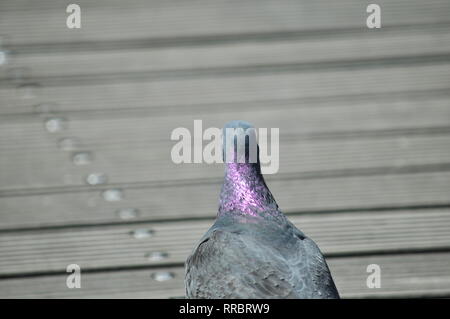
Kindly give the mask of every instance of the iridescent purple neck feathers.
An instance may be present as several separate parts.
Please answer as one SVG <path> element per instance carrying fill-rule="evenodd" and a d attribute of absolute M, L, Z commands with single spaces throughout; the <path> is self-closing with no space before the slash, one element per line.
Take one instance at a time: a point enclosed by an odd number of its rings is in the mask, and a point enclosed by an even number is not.
<path fill-rule="evenodd" d="M 219 215 L 228 212 L 232 212 L 236 214 L 246 214 L 254 216 L 278 211 L 278 207 L 271 193 L 266 185 L 259 168 L 259 163 L 252 164 L 248 163 L 227 163 L 226 166 L 224 182 L 221 190 L 219 211 Z"/>
<path fill-rule="evenodd" d="M 272 215 L 278 213 L 278 206 L 270 191 L 267 187 L 260 169 L 259 156 L 256 163 L 252 163 L 249 159 L 248 151 L 244 156 L 246 160 L 242 163 L 238 162 L 239 155 L 233 154 L 234 161 L 226 162 L 224 182 L 221 189 L 219 211 L 218 216 L 227 213 L 238 215 L 249 215 L 253 216 L 264 215 Z M 253 127 L 249 123 L 241 121 L 233 121 L 226 124 L 224 130 L 228 128 L 242 128 L 246 130 Z M 240 147 L 236 144 L 241 136 L 238 136 L 227 146 L 224 138 L 224 152 L 230 152 L 234 153 L 240 151 Z M 246 150 L 250 149 L 249 142 L 252 138 L 243 139 Z M 242 133 L 237 132 L 236 136 Z"/>

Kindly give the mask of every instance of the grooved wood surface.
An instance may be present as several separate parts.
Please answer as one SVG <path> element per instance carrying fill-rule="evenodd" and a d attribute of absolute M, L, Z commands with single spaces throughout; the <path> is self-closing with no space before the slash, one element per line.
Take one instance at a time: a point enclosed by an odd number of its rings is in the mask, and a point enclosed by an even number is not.
<path fill-rule="evenodd" d="M 119 0 L 76 1 L 81 6 L 82 28 L 74 31 L 66 28 L 66 3 L 49 0 L 5 0 L 0 2 L 0 298 L 163 298 L 184 296 L 182 262 L 215 218 L 223 170 L 222 164 L 173 164 L 170 151 L 177 141 L 170 138 L 174 129 L 184 127 L 193 132 L 193 120 L 202 120 L 203 130 L 236 119 L 251 121 L 257 128 L 280 128 L 279 171 L 265 178 L 280 207 L 296 225 L 317 242 L 325 254 L 342 297 L 450 297 L 450 195 L 450 2 L 446 0 L 380 0 L 382 29 L 366 28 L 366 4 L 356 0 L 331 1 L 263 0 L 193 0 L 189 1 Z M 82 289 L 66 288 L 66 266 L 75 263 L 82 267 Z M 367 289 L 367 265 L 379 264 L 383 273 L 381 289 Z M 175 277 L 162 283 L 152 279 L 152 274 L 169 272 Z M 86 182 L 91 174 L 101 174 L 105 179 L 103 184 L 90 185 Z M 152 236 L 138 240 L 132 236 L 135 230 L 152 230 Z M 158 261 L 149 257 L 154 252 L 168 256 Z M 85 155 L 89 160 L 82 165 L 74 158 Z M 107 194 L 115 194 L 117 201 L 107 201 Z"/>
<path fill-rule="evenodd" d="M 62 272 L 68 264 L 77 263 L 84 269 L 107 268 L 117 268 L 129 266 L 161 264 L 168 263 L 183 263 L 197 242 L 212 224 L 212 220 L 205 221 L 187 221 L 163 223 L 142 223 L 137 225 L 115 226 L 104 226 L 100 228 L 64 229 L 0 233 L 0 276 L 24 273 L 38 273 L 48 271 Z M 450 248 L 450 218 L 449 209 L 444 210 L 390 211 L 361 212 L 334 214 L 316 214 L 312 216 L 291 216 L 291 220 L 309 236 L 315 240 L 325 254 L 340 254 L 434 248 Z M 147 255 L 154 252 L 163 252 L 168 254 L 168 258 L 153 262 Z M 134 235 L 135 230 L 146 230 L 152 233 L 151 237 L 137 239 Z"/>
<path fill-rule="evenodd" d="M 328 262 L 340 293 L 343 298 L 377 298 L 411 297 L 415 298 L 426 297 L 439 297 L 448 295 L 450 288 L 448 266 L 450 259 L 450 253 L 427 253 L 424 254 L 352 257 L 348 258 L 330 258 Z M 66 285 L 66 275 L 61 275 L 42 277 L 5 279 L 0 282 L 0 297 L 5 298 L 136 298 L 168 298 L 184 296 L 184 289 L 183 285 L 184 271 L 182 267 L 162 267 L 142 270 L 128 270 L 82 274 L 81 289 L 68 289 Z M 367 265 L 376 264 L 380 266 L 382 271 L 381 288 L 368 288 L 366 284 L 367 276 Z M 153 280 L 151 275 L 170 273 L 175 277 L 171 280 L 160 282 Z"/>

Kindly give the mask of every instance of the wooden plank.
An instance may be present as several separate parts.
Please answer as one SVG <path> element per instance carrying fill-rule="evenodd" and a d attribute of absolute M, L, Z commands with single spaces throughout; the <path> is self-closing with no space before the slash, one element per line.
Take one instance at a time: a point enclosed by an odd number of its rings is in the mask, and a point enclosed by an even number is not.
<path fill-rule="evenodd" d="M 177 141 L 170 141 L 168 133 L 166 141 L 149 141 L 140 123 L 145 126 L 145 121 L 152 121 L 152 118 L 124 119 L 108 123 L 104 120 L 95 121 L 99 126 L 103 125 L 104 129 L 92 130 L 88 136 L 82 128 L 96 124 L 79 121 L 71 122 L 75 127 L 69 131 L 69 136 L 82 136 L 83 144 L 73 151 L 63 151 L 56 146 L 62 137 L 54 138 L 45 133 L 40 123 L 27 123 L 29 131 L 26 138 L 12 132 L 24 126 L 21 121 L 9 126 L 10 140 L 3 139 L 9 144 L 0 146 L 0 152 L 5 155 L 0 158 L 0 190 L 17 190 L 25 188 L 87 185 L 86 177 L 95 172 L 107 174 L 107 183 L 123 183 L 182 180 L 204 178 L 220 178 L 223 174 L 223 164 L 175 164 L 171 159 L 171 150 Z M 450 136 L 448 132 L 425 135 L 405 135 L 384 136 L 380 135 L 362 137 L 357 134 L 337 140 L 332 134 L 326 139 L 310 139 L 303 135 L 282 135 L 279 147 L 279 174 L 318 172 L 322 175 L 329 171 L 383 167 L 404 167 L 412 165 L 428 165 L 447 164 L 450 157 Z M 75 155 L 87 151 L 93 159 L 91 163 L 84 165 L 75 165 L 73 159 Z M 257 118 L 268 122 L 273 112 L 260 113 Z M 280 129 L 293 130 L 298 128 L 285 126 Z M 36 130 L 35 136 L 28 137 L 32 130 Z"/>
<path fill-rule="evenodd" d="M 196 243 L 212 224 L 211 220 L 205 221 L 177 221 L 165 223 L 146 223 L 142 224 L 79 228 L 70 228 L 0 233 L 0 253 L 2 257 L 0 261 L 0 274 L 38 273 L 42 271 L 63 272 L 68 264 L 75 263 L 86 269 L 128 267 L 133 266 L 170 264 L 183 262 Z M 313 214 L 309 216 L 291 216 L 291 220 L 316 241 L 325 254 L 340 254 L 385 251 L 383 252 L 410 249 L 448 248 L 450 241 L 450 209 L 440 209 L 439 210 L 397 211 L 382 211 L 354 213 L 324 214 Z M 169 257 L 154 261 L 146 255 L 156 252 L 167 253 Z M 135 238 L 134 231 L 143 230 L 152 232 L 150 238 Z"/>
<path fill-rule="evenodd" d="M 405 250 L 449 250 L 450 209 L 432 206 L 448 207 L 449 151 L 448 123 L 450 108 L 447 92 L 450 73 L 448 38 L 450 4 L 443 0 L 427 2 L 382 1 L 383 30 L 365 29 L 365 5 L 349 0 L 336 4 L 321 0 L 309 5 L 292 0 L 247 2 L 196 0 L 188 4 L 133 0 L 125 5 L 118 1 L 82 2 L 83 28 L 77 31 L 65 29 L 65 5 L 42 0 L 38 8 L 26 0 L 0 2 L 0 27 L 12 51 L 7 68 L 0 70 L 0 79 L 4 79 L 15 65 L 29 70 L 32 77 L 16 81 L 2 80 L 0 115 L 0 206 L 4 212 L 0 221 L 0 274 L 18 276 L 55 271 L 52 276 L 0 279 L 0 297 L 171 297 L 183 295 L 181 264 L 194 244 L 211 223 L 216 210 L 222 166 L 174 166 L 168 159 L 172 145 L 168 138 L 173 127 L 190 127 L 194 119 L 203 118 L 205 126 L 221 126 L 226 118 L 246 118 L 260 127 L 283 127 L 280 175 L 268 177 L 269 185 L 283 210 L 289 213 L 309 211 L 307 215 L 292 215 L 292 220 L 317 241 L 327 255 L 393 253 Z M 342 258 L 330 258 L 330 264 L 343 297 L 449 295 L 448 265 L 450 253 L 420 254 Z M 82 290 L 70 290 L 65 287 L 65 266 L 78 262 L 84 270 L 98 270 L 84 275 Z M 383 271 L 383 289 L 369 291 L 365 285 L 368 263 L 381 264 Z M 45 133 L 43 122 L 53 116 L 66 118 L 68 127 L 58 134 Z M 71 157 L 76 150 L 93 151 L 94 163 L 81 167 L 72 166 Z M 107 185 L 89 188 L 83 184 L 88 173 L 99 171 L 108 174 Z M 59 139 L 72 136 L 81 144 L 68 153 L 57 149 Z M 124 198 L 116 202 L 105 202 L 103 190 L 121 188 Z M 176 278 L 162 283 L 151 281 L 151 272 L 172 271 Z M 135 229 L 153 229 L 153 237 L 139 240 L 131 235 Z M 137 217 L 123 220 L 117 212 L 123 208 L 136 209 Z M 148 259 L 149 252 L 168 252 L 168 258 L 159 261 Z M 39 103 L 51 103 L 54 113 L 39 113 Z M 336 214 L 329 210 L 363 210 Z"/>
<path fill-rule="evenodd" d="M 134 220 L 152 220 L 200 217 L 213 217 L 216 213 L 221 181 L 209 181 L 188 181 L 184 183 L 172 184 L 161 182 L 150 184 L 122 185 L 111 185 L 110 188 L 117 187 L 122 190 L 122 198 L 115 202 L 105 201 L 101 192 L 109 187 L 93 187 L 89 190 L 85 188 L 60 188 L 26 190 L 23 194 L 10 196 L 5 191 L 0 198 L 2 210 L 10 213 L 2 215 L 1 224 L 2 229 L 81 224 L 102 223 L 121 223 L 128 220 L 122 220 L 117 211 L 123 208 L 134 208 L 139 211 Z M 448 182 L 450 176 L 450 172 L 439 172 L 404 174 L 388 174 L 389 170 L 380 175 L 370 175 L 352 176 L 351 172 L 336 176 L 315 178 L 299 177 L 291 174 L 283 179 L 269 179 L 267 182 L 281 209 L 286 212 L 356 209 L 379 207 L 390 207 L 440 205 L 449 205 L 450 186 Z"/>
<path fill-rule="evenodd" d="M 447 266 L 450 262 L 450 253 L 428 253 L 426 254 L 417 254 L 390 256 L 377 256 L 342 258 L 329 258 L 328 262 L 342 298 L 398 297 L 416 297 L 445 296 L 450 293 L 450 279 Z M 66 275 L 39 277 L 6 279 L 0 281 L 0 298 L 167 298 L 184 296 L 184 268 L 162 268 L 94 273 L 82 273 L 81 289 L 67 289 L 66 284 Z M 367 274 L 366 269 L 369 264 L 378 264 L 381 268 L 381 289 L 371 289 L 366 286 Z M 158 282 L 151 278 L 153 274 L 171 272 L 175 278 L 162 282 Z"/>
<path fill-rule="evenodd" d="M 447 90 L 450 76 L 450 63 L 439 63 L 428 63 L 416 66 L 408 65 L 386 66 L 380 65 L 376 68 L 358 64 L 355 69 L 346 64 L 343 68 L 322 70 L 320 73 L 315 70 L 299 70 L 289 67 L 278 72 L 276 68 L 259 70 L 244 70 L 242 74 L 237 70 L 233 70 L 232 74 L 206 74 L 208 75 L 155 79 L 137 78 L 132 81 L 112 77 L 113 82 L 97 82 L 84 78 L 70 84 L 59 80 L 55 82 L 35 86 L 35 84 L 12 87 L 5 86 L 0 89 L 0 98 L 3 102 L 2 113 L 21 113 L 33 111 L 33 106 L 40 103 L 57 103 L 57 111 L 110 110 L 114 109 L 153 108 L 157 107 L 160 111 L 176 105 L 179 109 L 195 105 L 212 105 L 246 102 L 288 100 L 293 99 L 327 97 L 339 95 L 388 94 L 403 91 Z"/>
<path fill-rule="evenodd" d="M 445 163 L 448 156 L 447 128 L 450 118 L 450 102 L 447 95 L 428 96 L 420 94 L 406 93 L 388 96 L 333 97 L 329 99 L 286 101 L 273 108 L 263 103 L 213 106 L 206 108 L 189 107 L 190 114 L 181 113 L 155 114 L 149 110 L 112 112 L 27 115 L 0 119 L 0 153 L 6 154 L 0 158 L 0 190 L 67 185 L 83 185 L 88 174 L 95 172 L 107 173 L 110 183 L 138 182 L 221 176 L 223 165 L 175 165 L 170 160 L 170 151 L 175 142 L 170 140 L 171 131 L 178 127 L 186 127 L 193 131 L 193 119 L 203 119 L 203 129 L 210 127 L 221 127 L 225 121 L 238 118 L 252 121 L 258 127 L 280 127 L 280 172 L 303 172 L 327 169 L 340 169 L 385 166 L 400 166 Z M 44 122 L 53 117 L 66 119 L 67 128 L 53 134 L 46 132 Z M 79 166 L 73 165 L 71 158 L 76 151 L 91 151 L 94 159 L 91 165 Z M 79 143 L 73 151 L 63 151 L 57 146 L 65 137 L 74 137 Z M 427 132 L 435 135 L 419 137 Z M 442 130 L 439 135 L 433 129 Z"/>
<path fill-rule="evenodd" d="M 329 259 L 329 265 L 332 270 L 337 285 L 342 293 L 342 296 L 347 298 L 400 297 L 433 297 L 448 296 L 450 283 L 447 264 L 449 260 L 449 253 L 438 253 L 436 254 L 398 255 L 392 256 L 374 256 L 357 258 L 333 259 Z M 366 271 L 368 264 L 378 264 L 381 268 L 381 289 L 373 289 L 367 288 L 366 282 L 368 274 Z"/>
<path fill-rule="evenodd" d="M 147 144 L 156 141 L 169 141 L 173 128 L 186 127 L 192 131 L 194 119 L 201 119 L 204 127 L 222 127 L 227 120 L 239 118 L 249 120 L 257 127 L 279 127 L 281 136 L 290 135 L 306 136 L 343 133 L 367 131 L 392 131 L 406 129 L 424 129 L 432 127 L 448 127 L 450 107 L 449 94 L 442 91 L 397 92 L 390 94 L 335 95 L 322 97 L 287 100 L 262 100 L 250 102 L 222 103 L 198 105 L 183 105 L 159 108 L 129 109 L 80 112 L 61 112 L 57 109 L 53 112 L 33 113 L 21 115 L 0 117 L 0 146 L 3 150 L 21 145 L 22 148 L 34 147 L 55 148 L 55 140 L 61 137 L 76 136 L 82 140 L 82 147 L 99 147 L 112 141 L 116 143 L 140 143 L 144 138 Z M 45 121 L 53 117 L 65 119 L 66 124 L 58 134 L 48 134 L 45 128 Z"/>
<path fill-rule="evenodd" d="M 5 34 L 11 37 L 12 46 L 24 44 L 79 42 L 92 41 L 110 41 L 162 37 L 206 36 L 221 34 L 231 34 L 275 32 L 322 29 L 353 28 L 366 28 L 366 4 L 356 0 L 347 0 L 336 3 L 325 0 L 320 0 L 310 3 L 288 0 L 274 2 L 269 0 L 230 1 L 218 0 L 212 2 L 206 0 L 161 2 L 157 1 L 131 0 L 125 4 L 119 0 L 111 1 L 104 0 L 95 2 L 84 0 L 77 1 L 82 9 L 82 29 L 73 30 L 66 27 L 66 3 L 55 3 L 51 1 L 39 1 L 39 5 L 34 5 L 28 2 L 2 1 L 0 29 Z M 406 6 L 405 1 L 378 0 L 383 12 L 383 26 L 406 24 L 415 24 L 448 22 L 450 5 L 446 0 L 431 0 L 426 3 L 418 0 L 409 0 Z"/>
<path fill-rule="evenodd" d="M 15 52 L 9 59 L 11 67 L 28 69 L 28 75 L 37 80 L 42 77 L 61 77 L 104 74 L 117 77 L 124 73 L 139 72 L 156 72 L 219 68 L 230 68 L 247 67 L 251 65 L 271 65 L 309 63 L 323 63 L 316 66 L 322 67 L 324 62 L 376 59 L 400 57 L 405 58 L 415 56 L 446 54 L 450 52 L 450 25 L 426 27 L 418 26 L 415 30 L 399 28 L 382 29 L 374 33 L 369 33 L 362 31 L 339 34 L 335 37 L 325 38 L 323 36 L 291 39 L 274 39 L 266 41 L 250 41 L 198 46 L 132 48 L 117 50 L 80 51 L 64 52 L 55 51 L 47 52 Z M 9 72 L 0 70 L 0 79 L 10 76 Z"/>

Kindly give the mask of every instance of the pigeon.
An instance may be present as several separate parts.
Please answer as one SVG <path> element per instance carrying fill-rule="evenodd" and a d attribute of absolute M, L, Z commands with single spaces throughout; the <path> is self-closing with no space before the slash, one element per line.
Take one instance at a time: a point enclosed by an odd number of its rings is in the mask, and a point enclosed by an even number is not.
<path fill-rule="evenodd" d="M 315 242 L 294 226 L 280 210 L 262 175 L 258 153 L 256 161 L 250 161 L 250 134 L 245 134 L 255 128 L 249 123 L 242 121 L 231 121 L 224 126 L 223 153 L 232 152 L 232 161 L 225 161 L 225 175 L 220 195 L 219 208 L 215 222 L 197 244 L 185 262 L 185 290 L 187 299 L 293 299 L 338 299 L 339 295 L 327 264 L 321 252 Z M 238 140 L 240 133 L 245 139 L 245 161 L 241 158 Z M 232 142 L 227 144 L 225 128 L 237 129 Z"/>

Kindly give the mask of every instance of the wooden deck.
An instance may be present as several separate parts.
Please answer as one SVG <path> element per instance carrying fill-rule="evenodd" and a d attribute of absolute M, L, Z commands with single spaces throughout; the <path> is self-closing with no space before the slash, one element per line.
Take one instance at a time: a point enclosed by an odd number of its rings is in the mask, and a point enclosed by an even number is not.
<path fill-rule="evenodd" d="M 280 127 L 280 173 L 267 176 L 267 182 L 284 213 L 323 249 L 342 297 L 450 297 L 450 0 L 378 0 L 382 10 L 382 29 L 370 30 L 365 25 L 367 3 L 356 0 L 330 1 L 259 0 L 233 1 L 218 0 L 166 1 L 144 0 L 79 0 L 83 28 L 72 31 L 65 26 L 67 3 L 51 0 L 5 0 L 0 2 L 0 51 L 8 53 L 6 63 L 0 65 L 0 298 L 162 298 L 183 296 L 183 262 L 193 246 L 214 220 L 223 169 L 222 165 L 194 164 L 175 165 L 170 159 L 170 132 L 177 127 L 193 128 L 193 120 L 202 118 L 204 127 L 220 127 L 230 119 L 249 120 L 258 127 Z M 79 264 L 82 270 L 81 289 L 66 288 L 66 265 Z M 381 289 L 371 289 L 366 286 L 368 264 L 381 265 Z M 106 174 L 106 184 L 88 185 L 85 178 L 93 173 Z M 134 230 L 152 230 L 150 238 L 134 238 Z M 174 278 L 162 282 L 153 279 L 157 273 L 170 273 Z M 48 119 L 60 119 L 52 133 L 45 127 Z M 110 192 L 116 201 L 104 200 Z"/>

